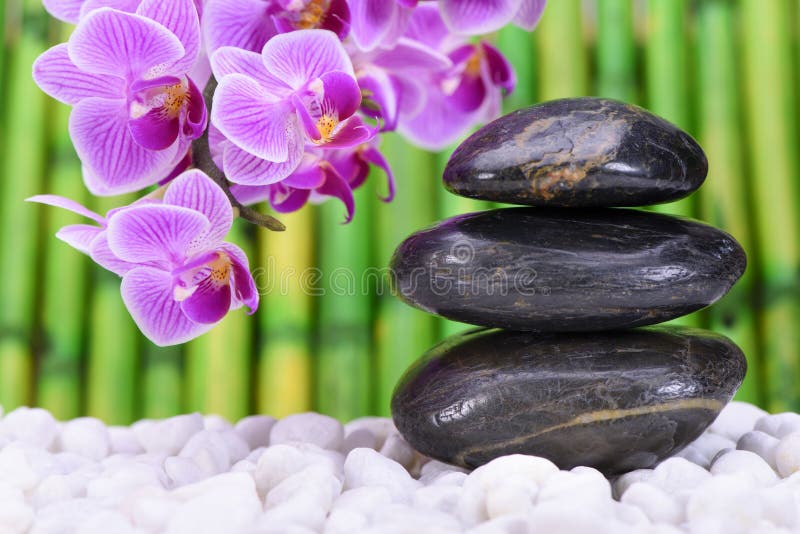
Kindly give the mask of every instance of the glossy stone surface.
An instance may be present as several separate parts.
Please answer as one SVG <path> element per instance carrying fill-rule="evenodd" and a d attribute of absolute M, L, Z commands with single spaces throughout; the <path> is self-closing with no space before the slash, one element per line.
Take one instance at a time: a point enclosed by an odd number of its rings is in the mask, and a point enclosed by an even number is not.
<path fill-rule="evenodd" d="M 609 475 L 652 466 L 694 440 L 709 426 L 743 381 L 747 363 L 740 349 L 725 337 L 710 332 L 686 328 L 654 327 L 616 332 L 572 334 L 539 334 L 488 329 L 479 329 L 451 337 L 433 348 L 405 373 L 392 398 L 392 415 L 397 427 L 407 441 L 422 454 L 472 469 L 502 455 L 518 453 L 546 457 L 565 470 L 578 465 L 592 466 Z"/>
<path fill-rule="evenodd" d="M 391 264 L 394 287 L 401 299 L 423 310 L 466 323 L 519 330 L 558 331 L 595 331 L 654 324 L 675 318 L 711 304 L 725 294 L 745 270 L 745 253 L 730 235 L 696 221 L 630 209 L 567 210 L 534 208 L 510 208 L 457 216 L 409 236 L 396 250 Z"/>
<path fill-rule="evenodd" d="M 612 100 L 586 97 L 557 100 L 516 111 L 500 118 L 480 129 L 461 144 L 452 156 L 444 172 L 444 187 L 456 194 L 473 198 L 524 205 L 559 207 L 588 207 L 637 206 L 667 202 L 686 196 L 701 186 L 708 171 L 707 160 L 701 148 L 693 138 L 675 126 L 641 108 Z"/>

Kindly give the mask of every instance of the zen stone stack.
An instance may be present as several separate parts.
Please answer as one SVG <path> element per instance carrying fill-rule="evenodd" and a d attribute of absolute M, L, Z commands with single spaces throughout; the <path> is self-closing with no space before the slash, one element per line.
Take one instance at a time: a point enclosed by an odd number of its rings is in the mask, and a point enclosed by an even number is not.
<path fill-rule="evenodd" d="M 392 260 L 393 283 L 399 296 L 410 305 L 444 317 L 485 327 L 451 337 L 430 350 L 402 377 L 392 400 L 393 421 L 409 443 L 427 456 L 472 468 L 506 454 L 519 453 L 544 456 L 564 469 L 586 464 L 610 475 L 654 465 L 696 439 L 730 400 L 744 378 L 747 363 L 739 348 L 727 338 L 707 331 L 667 326 L 636 328 L 668 321 L 710 305 L 724 295 L 745 271 L 746 255 L 731 235 L 697 221 L 625 208 L 672 201 L 690 194 L 703 185 L 708 165 L 701 147 L 686 132 L 640 108 L 607 99 L 579 98 L 549 102 L 506 115 L 475 133 L 456 150 L 445 169 L 444 182 L 449 191 L 468 197 L 531 206 L 493 210 L 454 217 L 410 236 L 399 246 Z"/>

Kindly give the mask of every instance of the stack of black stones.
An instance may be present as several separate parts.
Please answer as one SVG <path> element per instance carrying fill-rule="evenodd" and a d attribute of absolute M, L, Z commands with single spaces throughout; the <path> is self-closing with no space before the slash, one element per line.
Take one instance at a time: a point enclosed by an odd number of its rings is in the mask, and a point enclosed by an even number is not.
<path fill-rule="evenodd" d="M 723 296 L 745 271 L 746 255 L 732 236 L 698 221 L 625 208 L 673 201 L 697 190 L 707 175 L 707 161 L 701 148 L 686 132 L 640 108 L 607 99 L 577 98 L 549 102 L 506 115 L 475 133 L 455 151 L 443 175 L 447 190 L 466 197 L 531 206 L 492 210 L 453 217 L 408 237 L 391 259 L 395 289 L 408 304 L 447 318 L 485 327 L 456 335 L 435 346 L 404 374 L 392 400 L 393 419 L 402 435 L 422 454 L 472 469 L 502 455 L 518 453 L 547 457 L 564 470 L 579 465 L 593 466 L 610 476 L 634 469 L 651 467 L 697 438 L 730 400 L 744 378 L 746 362 L 739 348 L 725 337 L 707 331 L 675 326 L 636 328 L 664 322 L 706 307 Z"/>

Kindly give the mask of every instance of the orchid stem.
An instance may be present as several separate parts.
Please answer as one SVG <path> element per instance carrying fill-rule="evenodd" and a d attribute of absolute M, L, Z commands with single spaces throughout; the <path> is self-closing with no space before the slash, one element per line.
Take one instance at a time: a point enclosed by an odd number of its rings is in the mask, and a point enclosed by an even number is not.
<path fill-rule="evenodd" d="M 285 225 L 275 218 L 243 205 L 236 199 L 230 190 L 230 185 L 224 174 L 216 164 L 211 155 L 207 128 L 201 136 L 192 142 L 192 160 L 195 167 L 208 175 L 225 193 L 238 216 L 247 221 L 258 226 L 274 231 L 282 231 L 286 229 Z M 212 76 L 204 89 L 203 95 L 209 118 L 211 111 L 212 99 L 217 86 L 217 80 Z"/>

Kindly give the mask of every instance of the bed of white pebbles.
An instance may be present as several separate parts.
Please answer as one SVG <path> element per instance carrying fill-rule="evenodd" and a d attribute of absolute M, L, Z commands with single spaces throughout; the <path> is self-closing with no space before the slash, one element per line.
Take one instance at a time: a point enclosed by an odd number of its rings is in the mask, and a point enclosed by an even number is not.
<path fill-rule="evenodd" d="M 363 418 L 343 425 L 319 414 L 297 414 L 278 421 L 266 416 L 252 416 L 232 424 L 216 416 L 184 415 L 160 421 L 141 421 L 129 427 L 109 427 L 90 417 L 59 423 L 45 410 L 20 408 L 0 418 L 0 532 L 115 534 L 158 532 L 195 534 L 212 533 L 453 533 L 667 533 L 685 532 L 713 534 L 800 532 L 800 435 L 800 415 L 793 413 L 769 415 L 750 404 L 731 402 L 710 429 L 683 452 L 652 469 L 634 471 L 610 482 L 594 469 L 581 467 L 562 472 L 545 459 L 521 455 L 502 457 L 470 473 L 418 455 L 400 438 L 389 419 Z"/>

